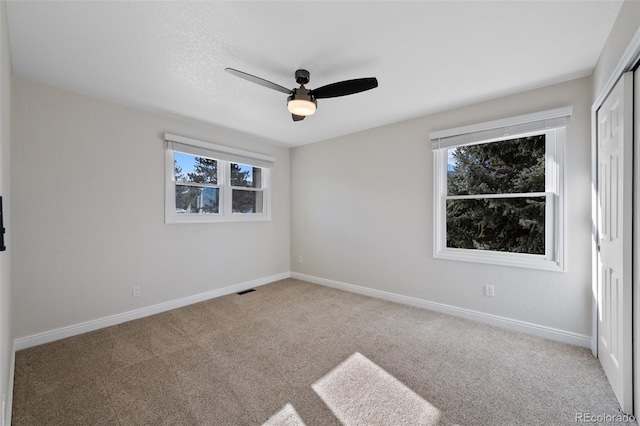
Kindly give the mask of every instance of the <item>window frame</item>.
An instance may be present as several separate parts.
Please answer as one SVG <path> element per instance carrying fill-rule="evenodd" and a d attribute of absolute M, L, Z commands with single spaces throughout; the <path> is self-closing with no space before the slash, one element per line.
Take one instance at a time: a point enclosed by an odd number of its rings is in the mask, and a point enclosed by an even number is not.
<path fill-rule="evenodd" d="M 166 133 L 164 137 L 165 143 L 165 223 L 170 224 L 267 221 L 271 220 L 271 172 L 275 158 L 267 155 L 255 153 Z M 187 186 L 210 187 L 219 188 L 218 197 L 218 213 L 176 213 L 176 185 L 185 185 L 181 183 L 176 184 L 175 175 L 175 152 L 180 152 L 192 156 L 208 158 L 217 161 L 217 184 L 186 184 Z M 241 213 L 232 211 L 232 193 L 234 189 L 246 189 L 263 192 L 263 211 L 259 213 Z M 261 168 L 261 187 L 250 188 L 231 186 L 231 163 Z"/>
<path fill-rule="evenodd" d="M 562 272 L 566 271 L 565 254 L 566 245 L 565 188 L 564 169 L 565 171 L 566 120 L 572 113 L 572 107 L 562 108 L 431 133 L 434 167 L 434 258 L 545 270 Z M 446 238 L 447 217 L 446 212 L 446 202 L 450 199 L 476 199 L 525 197 L 528 196 L 545 196 L 545 254 L 514 253 L 485 250 L 447 247 Z M 521 138 L 545 133 L 545 189 L 544 193 L 490 194 L 463 196 L 450 196 L 447 192 L 448 150 L 456 147 L 496 142 Z"/>

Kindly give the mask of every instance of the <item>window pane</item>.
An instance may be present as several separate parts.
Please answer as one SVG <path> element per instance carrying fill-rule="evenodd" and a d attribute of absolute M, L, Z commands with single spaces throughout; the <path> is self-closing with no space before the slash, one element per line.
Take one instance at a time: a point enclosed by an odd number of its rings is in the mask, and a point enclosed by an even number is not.
<path fill-rule="evenodd" d="M 176 182 L 189 182 L 202 183 L 217 184 L 217 161 L 212 159 L 192 155 L 179 152 L 175 152 L 174 157 L 174 169 Z"/>
<path fill-rule="evenodd" d="M 264 213 L 263 206 L 263 192 L 261 191 L 235 190 L 235 188 L 232 193 L 232 213 Z"/>
<path fill-rule="evenodd" d="M 447 200 L 447 228 L 446 232 L 447 240 L 447 247 L 456 248 L 486 250 L 517 253 L 545 254 L 545 197 L 532 197 L 530 198 L 504 198 L 457 200 Z"/>
<path fill-rule="evenodd" d="M 219 189 L 217 188 L 188 186 L 184 185 L 176 185 L 176 213 L 219 213 Z"/>
<path fill-rule="evenodd" d="M 250 166 L 242 164 L 231 163 L 231 175 L 230 182 L 231 186 L 254 188 L 262 188 L 262 181 L 261 177 L 262 173 L 262 168 Z"/>
<path fill-rule="evenodd" d="M 447 191 L 449 195 L 489 194 L 545 192 L 545 134 L 533 136 L 475 145 L 462 146 L 448 149 L 447 180 Z"/>

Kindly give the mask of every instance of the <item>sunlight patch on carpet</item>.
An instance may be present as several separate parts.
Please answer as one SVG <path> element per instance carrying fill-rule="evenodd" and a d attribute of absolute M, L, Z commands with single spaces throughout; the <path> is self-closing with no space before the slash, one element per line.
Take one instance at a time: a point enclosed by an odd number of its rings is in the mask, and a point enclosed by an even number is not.
<path fill-rule="evenodd" d="M 440 418 L 440 411 L 401 382 L 361 354 L 356 352 L 311 386 L 323 400 L 340 421 L 346 426 L 355 425 L 398 425 L 402 424 L 423 425 L 437 425 Z"/>
<path fill-rule="evenodd" d="M 306 426 L 292 405 L 288 403 L 282 409 L 267 420 L 262 426 Z"/>

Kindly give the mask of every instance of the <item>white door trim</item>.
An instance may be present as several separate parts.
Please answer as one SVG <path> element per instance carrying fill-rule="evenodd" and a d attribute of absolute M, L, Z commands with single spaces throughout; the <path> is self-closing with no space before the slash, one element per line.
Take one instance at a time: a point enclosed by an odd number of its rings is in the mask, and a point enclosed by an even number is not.
<path fill-rule="evenodd" d="M 634 156 L 634 174 L 633 179 L 634 183 L 633 206 L 634 211 L 633 224 L 633 270 L 632 295 L 633 299 L 632 306 L 632 341 L 633 385 L 634 413 L 637 419 L 640 415 L 640 173 L 637 168 L 640 167 L 640 67 L 637 67 L 634 73 L 634 110 L 633 114 L 634 128 L 633 142 Z"/>

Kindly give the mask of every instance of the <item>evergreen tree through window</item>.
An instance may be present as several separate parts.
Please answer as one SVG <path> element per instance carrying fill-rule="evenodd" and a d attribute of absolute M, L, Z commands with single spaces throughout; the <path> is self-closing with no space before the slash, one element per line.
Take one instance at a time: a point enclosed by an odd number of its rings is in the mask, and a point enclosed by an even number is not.
<path fill-rule="evenodd" d="M 446 246 L 453 248 L 487 250 L 517 253 L 545 254 L 545 215 L 546 207 L 545 182 L 545 134 L 488 143 L 462 146 L 448 149 L 446 217 Z"/>

